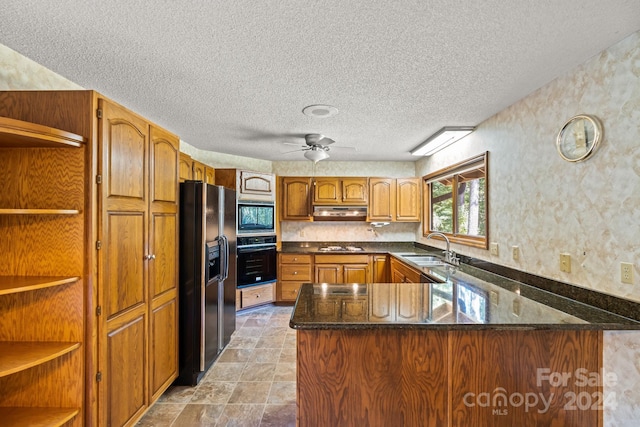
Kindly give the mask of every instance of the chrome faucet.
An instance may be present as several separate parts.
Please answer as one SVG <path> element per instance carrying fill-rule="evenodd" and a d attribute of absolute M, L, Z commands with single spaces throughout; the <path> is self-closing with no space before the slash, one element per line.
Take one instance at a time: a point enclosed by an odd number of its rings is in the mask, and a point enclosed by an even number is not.
<path fill-rule="evenodd" d="M 428 234 L 426 238 L 427 240 L 434 236 L 440 236 L 445 240 L 446 244 L 446 249 L 444 252 L 445 262 L 455 265 L 459 265 L 459 259 L 454 252 L 450 250 L 450 242 L 447 236 L 440 232 L 433 232 Z"/>

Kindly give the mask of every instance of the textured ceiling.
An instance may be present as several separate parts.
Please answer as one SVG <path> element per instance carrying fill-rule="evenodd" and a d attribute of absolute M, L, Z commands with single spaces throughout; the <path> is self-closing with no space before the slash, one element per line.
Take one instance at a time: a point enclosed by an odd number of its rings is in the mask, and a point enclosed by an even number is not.
<path fill-rule="evenodd" d="M 444 125 L 475 125 L 479 123 L 640 28 L 640 2 L 636 0 L 495 0 L 454 2 L 450 0 L 340 0 L 318 1 L 269 0 L 263 1 L 127 0 L 94 1 L 78 0 L 3 0 L 0 6 L 0 42 L 87 89 L 94 89 L 174 132 L 191 145 L 202 149 L 270 160 L 303 160 L 302 154 L 283 142 L 303 144 L 304 133 L 322 133 L 337 141 L 330 151 L 330 160 L 416 160 L 409 151 Z M 311 104 L 331 104 L 339 109 L 338 115 L 322 119 L 304 116 L 300 110 Z"/>

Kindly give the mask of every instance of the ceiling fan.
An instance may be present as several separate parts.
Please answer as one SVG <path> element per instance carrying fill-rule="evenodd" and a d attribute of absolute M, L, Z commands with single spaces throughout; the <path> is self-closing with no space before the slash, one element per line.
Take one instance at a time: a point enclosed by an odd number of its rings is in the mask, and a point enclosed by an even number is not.
<path fill-rule="evenodd" d="M 330 157 L 328 153 L 330 149 L 329 145 L 334 144 L 336 141 L 321 134 L 313 133 L 304 135 L 305 145 L 301 145 L 301 149 L 287 152 L 289 153 L 299 151 L 304 151 L 304 157 L 316 163 L 321 160 L 326 159 Z M 292 145 L 297 145 L 299 144 L 286 142 L 283 144 Z M 338 147 L 341 148 L 355 148 L 353 147 Z"/>

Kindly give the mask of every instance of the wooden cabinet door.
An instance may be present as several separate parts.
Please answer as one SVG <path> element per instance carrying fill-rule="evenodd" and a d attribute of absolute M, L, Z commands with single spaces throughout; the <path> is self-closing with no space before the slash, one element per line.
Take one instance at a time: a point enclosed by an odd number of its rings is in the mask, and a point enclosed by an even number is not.
<path fill-rule="evenodd" d="M 205 166 L 204 178 L 204 182 L 208 184 L 215 184 L 215 169 L 211 167 L 207 166 Z"/>
<path fill-rule="evenodd" d="M 311 177 L 282 177 L 282 196 L 283 200 L 282 207 L 282 220 L 310 221 L 312 217 L 310 198 L 312 193 L 311 181 Z"/>
<path fill-rule="evenodd" d="M 249 171 L 238 171 L 238 199 L 245 200 L 250 200 L 254 199 L 261 200 L 273 200 L 275 196 L 275 184 L 274 175 Z"/>
<path fill-rule="evenodd" d="M 98 188 L 102 214 L 99 235 L 101 240 L 98 302 L 102 312 L 98 322 L 100 351 L 98 369 L 102 374 L 102 380 L 99 384 L 99 425 L 121 425 L 141 415 L 148 405 L 147 361 L 148 311 L 148 259 L 149 250 L 146 229 L 148 222 L 148 174 L 149 125 L 140 117 L 104 99 L 99 99 L 99 107 L 103 113 L 99 123 L 99 160 L 103 179 Z"/>
<path fill-rule="evenodd" d="M 395 221 L 396 215 L 396 180 L 392 178 L 369 178 L 369 194 L 368 217 L 368 221 L 386 221 L 388 222 Z"/>
<path fill-rule="evenodd" d="M 342 279 L 344 283 L 367 283 L 371 282 L 370 277 L 368 264 L 344 264 L 342 267 Z"/>
<path fill-rule="evenodd" d="M 193 161 L 193 168 L 192 179 L 195 180 L 203 181 L 204 183 L 205 175 L 205 165 L 197 161 Z"/>
<path fill-rule="evenodd" d="M 396 221 L 413 222 L 420 222 L 421 204 L 421 195 L 420 178 L 398 178 L 396 186 Z"/>
<path fill-rule="evenodd" d="M 358 205 L 367 204 L 368 198 L 368 183 L 367 178 L 341 178 L 341 192 L 342 196 L 341 201 L 346 204 L 353 204 Z"/>
<path fill-rule="evenodd" d="M 388 282 L 389 272 L 388 259 L 387 255 L 374 255 L 371 262 L 372 264 L 372 279 L 371 277 L 373 283 L 384 283 Z"/>
<path fill-rule="evenodd" d="M 150 222 L 148 227 L 149 249 L 150 258 L 148 262 L 150 299 L 150 323 L 149 372 L 151 400 L 155 400 L 171 383 L 176 378 L 178 366 L 177 326 L 178 242 L 178 186 L 179 137 L 159 128 L 152 126 L 150 132 L 150 169 L 149 214 Z"/>
<path fill-rule="evenodd" d="M 193 161 L 191 157 L 184 153 L 180 153 L 179 160 L 179 176 L 180 182 L 187 180 L 191 180 L 192 178 Z"/>
<path fill-rule="evenodd" d="M 315 264 L 315 283 L 343 283 L 342 265 L 338 264 Z"/>
<path fill-rule="evenodd" d="M 342 190 L 340 182 L 340 179 L 331 177 L 319 177 L 314 179 L 313 203 L 321 205 L 326 204 L 330 205 L 335 204 L 340 204 L 342 201 Z"/>

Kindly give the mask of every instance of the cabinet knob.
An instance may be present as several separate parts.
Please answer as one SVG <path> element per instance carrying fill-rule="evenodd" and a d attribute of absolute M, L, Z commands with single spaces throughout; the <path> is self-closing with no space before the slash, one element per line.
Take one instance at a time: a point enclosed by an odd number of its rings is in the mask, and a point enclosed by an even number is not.
<path fill-rule="evenodd" d="M 293 274 L 296 275 L 299 273 L 296 271 L 294 271 Z"/>
<path fill-rule="evenodd" d="M 148 254 L 150 255 L 146 255 L 145 258 L 147 260 L 152 260 L 156 258 L 157 257 L 153 254 Z"/>
<path fill-rule="evenodd" d="M 298 261 L 298 258 L 296 257 L 295 256 L 293 260 L 295 261 Z"/>

